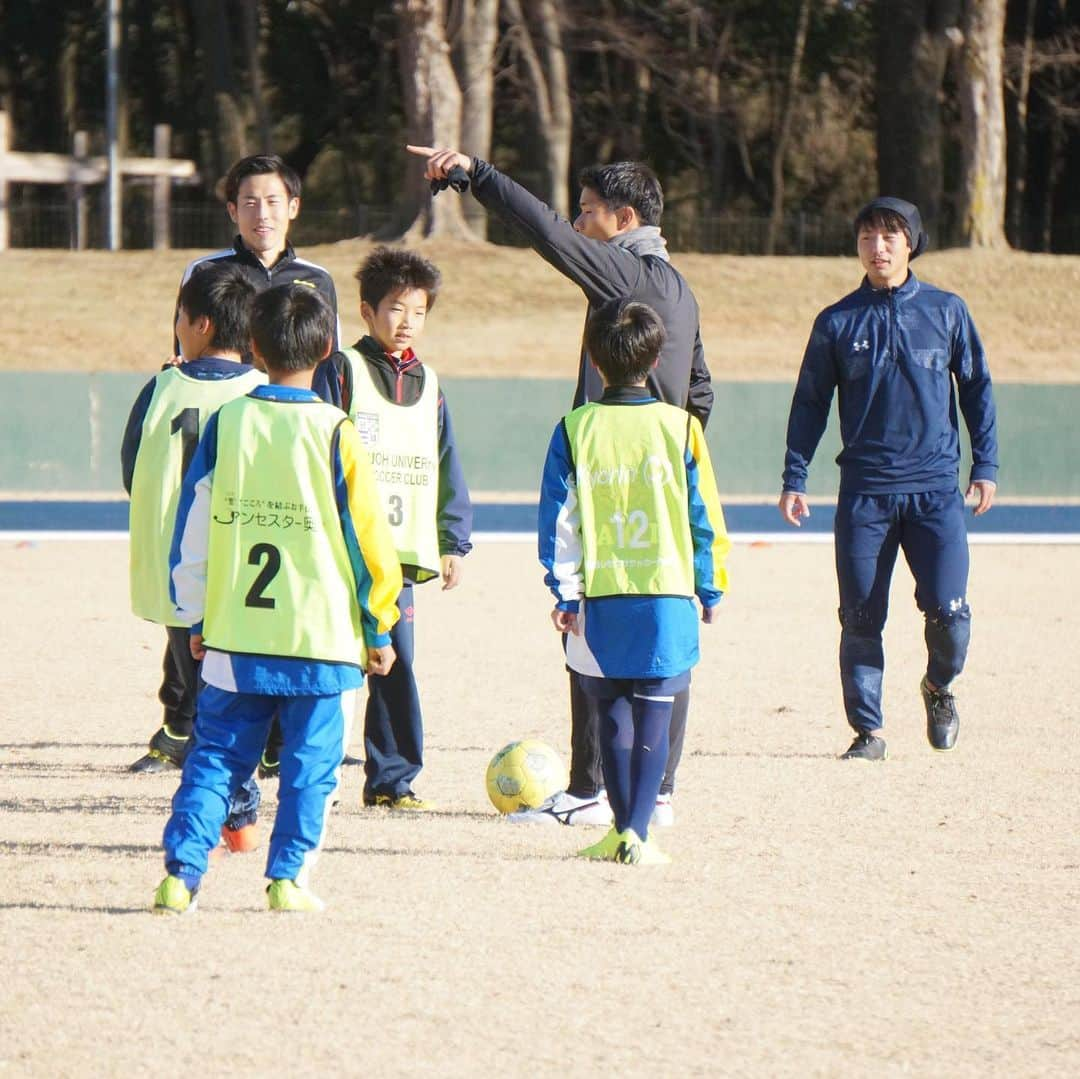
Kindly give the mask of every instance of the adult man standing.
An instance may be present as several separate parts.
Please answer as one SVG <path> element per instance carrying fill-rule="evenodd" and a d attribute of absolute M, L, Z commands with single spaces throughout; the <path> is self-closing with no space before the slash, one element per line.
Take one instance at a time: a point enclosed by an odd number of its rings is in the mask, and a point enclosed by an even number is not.
<path fill-rule="evenodd" d="M 803 360 L 790 411 L 780 513 L 795 527 L 810 513 L 805 492 L 807 469 L 826 425 L 834 389 L 838 392 L 842 450 L 837 460 L 842 473 L 835 520 L 835 550 L 840 602 L 840 672 L 846 716 L 856 735 L 842 759 L 881 760 L 886 758 L 881 700 L 884 659 L 882 641 L 892 570 L 901 548 L 916 581 L 916 603 L 924 615 L 928 665 L 920 686 L 931 748 L 946 752 L 955 746 L 960 723 L 950 685 L 964 667 L 970 633 L 970 612 L 966 598 L 969 558 L 963 499 L 958 482 L 960 456 L 957 399 L 971 438 L 973 463 L 966 495 L 977 497 L 976 516 L 990 510 L 996 489 L 997 459 L 996 417 L 990 376 L 982 345 L 966 306 L 960 297 L 919 281 L 908 267 L 928 243 L 917 207 L 901 199 L 880 197 L 867 204 L 854 219 L 857 249 L 866 276 L 858 289 L 818 314 Z"/>
<path fill-rule="evenodd" d="M 335 314 L 335 350 L 340 337 L 334 281 L 326 269 L 298 256 L 289 239 L 290 227 L 300 212 L 302 183 L 298 174 L 276 154 L 254 154 L 235 161 L 224 180 L 224 191 L 228 215 L 238 230 L 232 247 L 196 258 L 186 268 L 180 281 L 181 290 L 197 267 L 210 263 L 235 265 L 259 292 L 276 284 L 295 283 L 322 293 Z M 149 741 L 148 751 L 132 764 L 129 770 L 140 774 L 180 768 L 187 750 L 194 720 L 197 672 L 184 640 L 166 653 L 159 697 L 164 706 L 165 720 Z M 137 401 L 122 450 L 125 477 L 130 475 L 141 430 L 142 415 L 151 400 L 148 393 Z M 275 721 L 266 755 L 260 765 L 260 775 L 277 775 L 277 751 L 280 746 L 280 729 Z M 174 329 L 180 306 L 178 298 L 173 318 L 173 357 L 181 352 Z M 196 440 L 202 432 L 194 431 Z"/>
<path fill-rule="evenodd" d="M 713 392 L 700 337 L 698 305 L 686 281 L 671 264 L 659 226 L 663 209 L 663 191 L 653 171 L 641 162 L 626 161 L 588 168 L 579 175 L 581 212 L 573 224 L 488 163 L 453 150 L 410 146 L 407 150 L 427 159 L 425 176 L 431 181 L 444 182 L 457 167 L 469 174 L 472 193 L 484 207 L 517 229 L 538 254 L 582 289 L 590 306 L 586 316 L 607 301 L 621 299 L 645 303 L 657 312 L 665 326 L 666 338 L 658 365 L 648 377 L 648 386 L 658 399 L 687 409 L 705 426 L 712 406 Z M 517 815 L 523 819 L 571 824 L 606 824 L 612 819 L 603 786 L 599 747 L 597 710 L 571 671 L 571 764 L 568 791 L 558 793 L 537 810 Z M 672 716 L 669 761 L 656 809 L 656 824 L 673 824 L 672 798 L 675 774 L 684 740 L 689 698 L 688 689 L 677 696 Z M 583 343 L 573 407 L 602 397 L 602 380 L 589 361 Z"/>

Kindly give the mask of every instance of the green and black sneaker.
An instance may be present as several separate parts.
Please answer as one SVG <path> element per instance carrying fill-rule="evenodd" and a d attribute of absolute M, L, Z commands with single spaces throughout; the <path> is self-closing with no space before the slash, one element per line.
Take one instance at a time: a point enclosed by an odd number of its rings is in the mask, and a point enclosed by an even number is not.
<path fill-rule="evenodd" d="M 188 736 L 175 736 L 167 725 L 163 725 L 153 736 L 149 744 L 149 751 L 130 766 L 128 770 L 134 773 L 157 773 L 181 768 L 191 740 Z"/>
<path fill-rule="evenodd" d="M 277 749 L 267 746 L 261 755 L 257 768 L 257 776 L 261 779 L 278 778 L 280 771 L 280 761 Z"/>

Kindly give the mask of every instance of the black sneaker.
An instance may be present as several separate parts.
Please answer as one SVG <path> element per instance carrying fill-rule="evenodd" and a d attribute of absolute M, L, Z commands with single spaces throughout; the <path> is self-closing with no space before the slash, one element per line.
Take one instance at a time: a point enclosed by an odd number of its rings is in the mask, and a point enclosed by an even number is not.
<path fill-rule="evenodd" d="M 176 737 L 169 732 L 167 726 L 162 726 L 150 740 L 148 753 L 141 757 L 128 768 L 130 772 L 147 774 L 179 769 L 183 764 L 190 741 L 190 737 Z"/>
<path fill-rule="evenodd" d="M 280 771 L 280 762 L 277 751 L 267 746 L 261 755 L 257 768 L 257 776 L 261 779 L 278 778 Z"/>
<path fill-rule="evenodd" d="M 887 748 L 884 739 L 867 732 L 859 732 L 846 752 L 839 759 L 848 759 L 874 761 L 879 761 L 887 759 Z"/>
<path fill-rule="evenodd" d="M 950 752 L 955 746 L 959 728 L 959 719 L 954 697 L 944 686 L 933 691 L 929 687 L 925 675 L 920 684 L 920 690 L 926 710 L 927 724 L 927 738 L 933 749 L 940 752 Z"/>

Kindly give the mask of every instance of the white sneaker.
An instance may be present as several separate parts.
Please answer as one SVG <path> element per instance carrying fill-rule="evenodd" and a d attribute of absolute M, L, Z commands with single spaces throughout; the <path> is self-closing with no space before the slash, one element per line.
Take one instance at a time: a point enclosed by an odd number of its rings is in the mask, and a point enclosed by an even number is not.
<path fill-rule="evenodd" d="M 672 827 L 676 821 L 673 807 L 673 795 L 669 793 L 660 793 L 657 798 L 650 823 L 651 827 Z"/>
<path fill-rule="evenodd" d="M 535 809 L 519 811 L 508 815 L 507 820 L 522 823 L 540 823 L 593 826 L 608 826 L 612 824 L 613 816 L 605 790 L 595 796 L 583 798 L 562 791 L 556 793 Z"/>

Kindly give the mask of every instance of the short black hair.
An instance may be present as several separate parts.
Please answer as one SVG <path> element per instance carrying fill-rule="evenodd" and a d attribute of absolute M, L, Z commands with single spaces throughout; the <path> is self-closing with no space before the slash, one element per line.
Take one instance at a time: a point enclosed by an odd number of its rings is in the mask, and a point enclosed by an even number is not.
<path fill-rule="evenodd" d="M 300 197 L 302 184 L 299 175 L 276 154 L 258 154 L 245 157 L 233 164 L 225 178 L 225 194 L 226 202 L 236 204 L 242 180 L 254 175 L 277 174 L 282 181 L 290 199 Z"/>
<path fill-rule="evenodd" d="M 858 214 L 854 222 L 854 228 L 856 239 L 863 228 L 876 229 L 882 229 L 888 232 L 902 232 L 907 238 L 910 247 L 914 250 L 915 240 L 912 236 L 910 227 L 907 220 L 903 215 L 896 211 L 870 205 Z"/>
<path fill-rule="evenodd" d="M 584 168 L 579 174 L 578 180 L 581 187 L 593 190 L 613 212 L 628 206 L 634 209 L 643 225 L 659 226 L 662 217 L 664 204 L 662 188 L 656 175 L 647 164 L 636 161 L 620 161 L 605 165 L 595 165 Z"/>
<path fill-rule="evenodd" d="M 209 261 L 197 265 L 182 286 L 179 294 L 178 303 L 190 321 L 203 317 L 210 319 L 213 332 L 210 347 L 247 355 L 251 344 L 251 312 L 257 290 L 240 267 L 235 264 Z"/>
<path fill-rule="evenodd" d="M 605 382 L 611 386 L 633 385 L 645 379 L 658 358 L 666 337 L 665 328 L 658 314 L 648 304 L 624 299 L 615 299 L 605 303 L 590 316 L 585 333 L 585 344 L 589 356 L 604 376 Z"/>
<path fill-rule="evenodd" d="M 405 290 L 420 289 L 426 293 L 428 311 L 433 307 L 441 285 L 441 273 L 434 264 L 414 251 L 382 245 L 374 249 L 359 267 L 354 276 L 359 283 L 361 300 L 376 309 L 387 295 Z"/>
<path fill-rule="evenodd" d="M 252 312 L 252 337 L 257 351 L 268 368 L 280 371 L 301 371 L 313 368 L 324 358 L 334 338 L 336 318 L 330 305 L 316 289 L 304 283 L 294 282 L 273 287 L 262 292 L 255 299 Z"/>

